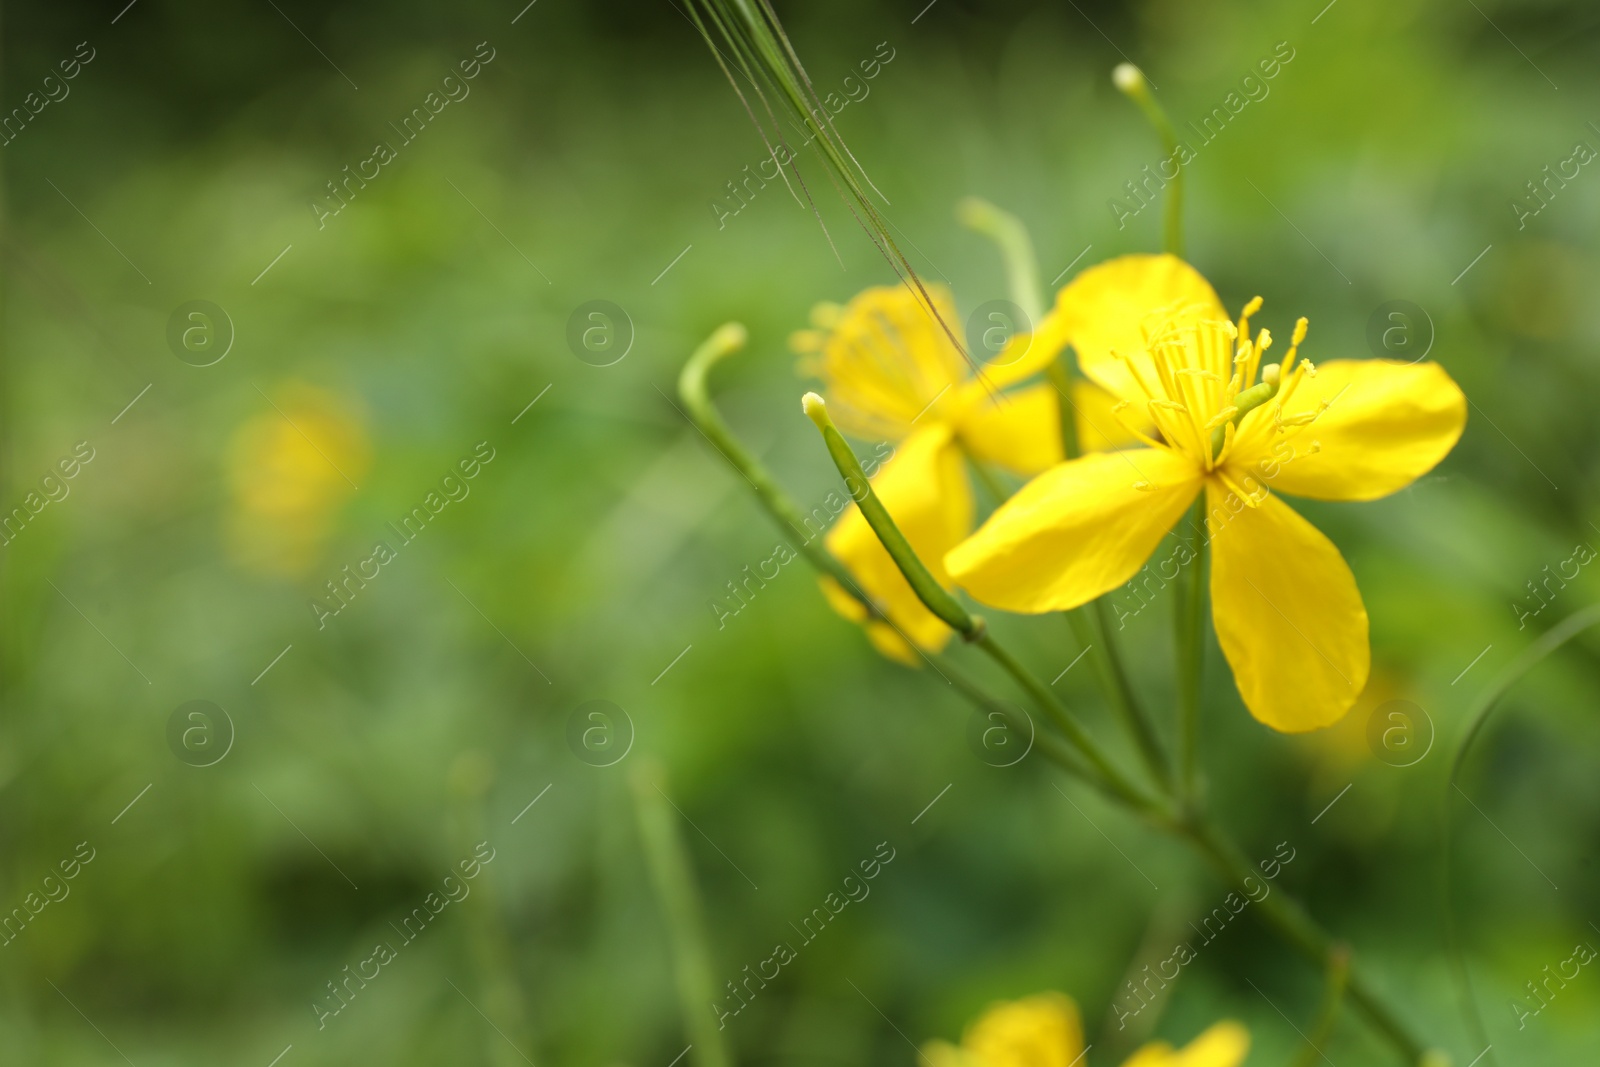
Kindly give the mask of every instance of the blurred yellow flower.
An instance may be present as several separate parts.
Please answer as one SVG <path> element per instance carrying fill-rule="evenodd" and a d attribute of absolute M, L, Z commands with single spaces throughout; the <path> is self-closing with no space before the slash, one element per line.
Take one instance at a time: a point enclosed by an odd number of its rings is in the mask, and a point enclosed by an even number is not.
<path fill-rule="evenodd" d="M 813 329 L 795 332 L 790 344 L 802 356 L 801 371 L 821 379 L 831 414 L 842 431 L 859 438 L 898 441 L 896 453 L 872 481 L 878 496 L 936 579 L 949 586 L 942 562 L 946 552 L 972 530 L 974 505 L 963 454 L 1028 476 L 1061 461 L 1057 400 L 1047 383 L 1002 393 L 1044 367 L 1059 349 L 1018 336 L 975 377 L 945 331 L 905 285 L 865 289 L 847 305 L 821 304 L 812 312 Z M 826 547 L 848 568 L 862 590 L 884 609 L 892 626 L 874 619 L 867 633 L 881 653 L 913 666 L 921 662 L 908 640 L 929 653 L 941 649 L 953 632 L 921 603 L 853 503 L 827 535 Z M 830 579 L 822 579 L 824 594 L 836 609 L 856 622 L 866 619 L 862 605 Z M 929 295 L 945 324 L 958 322 L 948 289 L 929 284 Z"/>
<path fill-rule="evenodd" d="M 931 1067 L 1082 1067 L 1085 1050 L 1077 1006 L 1069 997 L 1052 992 L 994 1005 L 969 1027 L 959 1046 L 938 1040 L 925 1046 L 922 1053 Z M 1124 1067 L 1234 1067 L 1243 1062 L 1250 1045 L 1248 1032 L 1239 1023 L 1224 1021 L 1213 1025 L 1181 1050 L 1160 1042 L 1146 1045 L 1125 1062 Z"/>
<path fill-rule="evenodd" d="M 230 553 L 237 563 L 257 572 L 290 577 L 301 575 L 318 559 L 338 509 L 355 490 L 352 480 L 365 473 L 371 450 L 357 413 L 327 392 L 293 380 L 276 388 L 271 408 L 246 420 L 235 430 L 227 454 L 227 476 L 232 502 L 227 528 Z"/>
<path fill-rule="evenodd" d="M 1306 731 L 1336 722 L 1353 705 L 1366 683 L 1370 664 L 1367 614 L 1351 571 L 1332 542 L 1273 495 L 1271 489 L 1324 500 L 1370 500 L 1392 493 L 1429 471 L 1451 450 L 1465 428 L 1466 398 L 1441 366 L 1380 360 L 1334 360 L 1317 369 L 1295 358 L 1307 324 L 1300 319 L 1282 365 L 1261 365 L 1271 334 L 1249 337 L 1249 318 L 1261 305 L 1252 299 L 1234 325 L 1204 277 L 1171 255 L 1129 255 L 1088 269 L 1060 292 L 1051 325 L 1074 344 L 1083 373 L 1118 397 L 1126 423 L 1148 417 L 1158 435 L 1140 435 L 1147 447 L 1090 455 L 1060 464 L 1028 483 L 946 558 L 948 573 L 982 603 L 1024 613 L 1069 610 L 1127 582 L 1203 490 L 1213 557 L 1211 591 L 1215 629 L 1244 701 L 1255 718 L 1282 732 Z"/>

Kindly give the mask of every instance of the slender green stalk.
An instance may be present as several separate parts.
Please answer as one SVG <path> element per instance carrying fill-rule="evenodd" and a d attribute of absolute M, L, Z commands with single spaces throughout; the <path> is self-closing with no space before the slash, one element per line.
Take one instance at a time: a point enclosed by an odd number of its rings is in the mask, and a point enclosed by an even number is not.
<path fill-rule="evenodd" d="M 1081 452 L 1077 428 L 1077 413 L 1071 397 L 1072 389 L 1071 377 L 1066 361 L 1066 356 L 1064 351 L 1047 368 L 1046 374 L 1057 393 L 1061 438 L 1064 458 L 1069 459 L 1078 458 Z"/>
<path fill-rule="evenodd" d="M 1206 606 L 1205 577 L 1209 543 L 1205 531 L 1205 495 L 1201 494 L 1195 502 L 1180 536 L 1184 537 L 1191 553 L 1188 573 L 1180 576 L 1175 595 L 1175 640 L 1177 656 L 1178 726 L 1178 780 L 1179 797 L 1192 804 L 1198 788 L 1198 738 L 1203 674 Z"/>
<path fill-rule="evenodd" d="M 529 1001 L 517 976 L 514 958 L 517 943 L 506 921 L 498 872 L 484 869 L 468 899 L 463 900 L 468 947 L 477 970 L 478 992 L 486 1014 L 498 1021 L 495 1029 L 484 1035 L 484 1063 L 500 1067 L 513 1067 L 526 1061 L 523 1050 L 530 1047 L 529 1028 L 525 1018 Z M 452 765 L 447 780 L 459 840 L 485 842 L 490 836 L 483 803 L 494 779 L 494 766 L 483 753 L 471 752 L 459 757 Z"/>
<path fill-rule="evenodd" d="M 829 417 L 825 401 L 817 393 L 807 393 L 803 399 L 803 410 L 818 428 L 851 497 L 920 600 L 943 622 L 972 641 L 981 634 L 984 625 L 981 617 L 974 616 L 932 576 L 910 545 L 877 496 L 853 452 Z"/>
<path fill-rule="evenodd" d="M 832 578 L 853 595 L 874 615 L 882 614 L 858 589 L 852 577 L 839 561 L 823 547 L 819 537 L 808 532 L 805 527 L 806 517 L 782 490 L 771 473 L 733 434 L 709 398 L 706 380 L 710 369 L 726 357 L 742 349 L 748 335 L 741 323 L 730 322 L 718 328 L 693 353 L 680 372 L 677 390 L 689 417 L 698 429 L 748 483 L 762 505 L 780 526 L 796 535 L 797 548 L 818 570 Z"/>
<path fill-rule="evenodd" d="M 967 197 L 957 205 L 957 218 L 967 227 L 990 238 L 999 248 L 1005 269 L 1010 298 L 1030 320 L 1032 330 L 1037 330 L 1047 310 L 1039 278 L 1036 257 L 1025 226 L 1018 218 L 981 198 Z M 1063 353 L 1047 369 L 1047 376 L 1058 393 L 1061 435 L 1064 456 L 1069 459 L 1079 456 L 1076 416 L 1071 400 L 1070 376 Z"/>
<path fill-rule="evenodd" d="M 1310 1033 L 1306 1038 L 1306 1044 L 1294 1061 L 1292 1067 L 1315 1067 L 1324 1054 L 1320 1048 L 1331 1038 L 1344 997 L 1348 982 L 1350 963 L 1350 951 L 1347 945 L 1336 944 L 1330 952 L 1327 969 L 1327 978 L 1323 1001 Z"/>
<path fill-rule="evenodd" d="M 1036 676 L 1029 671 L 985 630 L 974 642 L 995 660 L 1050 718 L 1053 723 L 1083 755 L 1103 781 L 1105 788 L 1135 811 L 1159 819 L 1168 818 L 1164 805 L 1134 785 L 1114 765 L 1067 709 Z"/>
<path fill-rule="evenodd" d="M 653 760 L 640 756 L 633 769 L 630 779 L 647 865 L 664 914 L 673 951 L 675 976 L 686 1033 L 694 1050 L 693 1063 L 698 1067 L 730 1067 L 732 1061 L 714 1013 L 716 997 L 700 902 L 687 854 L 680 837 L 672 804 L 659 785 L 663 773 Z"/>
<path fill-rule="evenodd" d="M 1523 651 L 1479 697 L 1468 714 L 1469 725 L 1452 760 L 1445 787 L 1442 811 L 1440 885 L 1447 946 L 1455 977 L 1461 1010 L 1474 1039 L 1487 1047 L 1490 1043 L 1476 1000 L 1455 916 L 1451 866 L 1453 790 L 1459 789 L 1458 780 L 1469 751 L 1486 724 L 1493 710 L 1511 687 L 1552 653 L 1587 629 L 1600 623 L 1600 605 L 1593 605 L 1566 618 Z M 1496 1059 L 1489 1053 L 1486 1060 L 1491 1067 Z"/>
<path fill-rule="evenodd" d="M 1170 180 L 1163 170 L 1159 176 L 1166 182 L 1163 224 L 1163 250 L 1181 258 L 1183 254 L 1182 215 L 1183 164 L 1179 157 L 1176 133 L 1164 110 L 1151 94 L 1146 78 L 1138 68 L 1128 63 L 1118 64 L 1113 73 L 1113 83 L 1138 106 L 1157 133 L 1166 154 L 1163 163 L 1170 162 L 1174 172 Z"/>
<path fill-rule="evenodd" d="M 957 205 L 957 218 L 965 226 L 992 239 L 999 247 L 1004 265 L 1011 299 L 1029 319 L 1031 329 L 1036 329 L 1044 313 L 1036 259 L 1027 230 L 1019 219 L 986 200 L 976 197 L 966 197 Z"/>
<path fill-rule="evenodd" d="M 1119 655 L 1109 639 L 1109 629 L 1106 624 L 1104 601 L 1101 599 L 1064 613 L 1075 638 L 1091 660 L 1100 684 L 1115 712 L 1122 720 L 1135 740 L 1141 756 L 1154 781 L 1163 789 L 1171 789 L 1172 771 L 1153 725 L 1135 696 Z"/>
<path fill-rule="evenodd" d="M 1115 797 L 1110 787 L 1080 762 L 1071 749 L 1051 734 L 1034 730 L 1031 723 L 1016 716 L 1008 705 L 989 694 L 946 657 L 939 657 L 938 670 L 951 682 L 953 687 L 970 701 L 979 712 L 999 714 L 1005 719 L 1007 726 L 1019 735 L 1030 734 L 1034 737 L 1033 747 L 1062 770 Z"/>
<path fill-rule="evenodd" d="M 1332 966 L 1336 943 L 1306 912 L 1301 904 L 1286 893 L 1279 892 L 1263 897 L 1259 902 L 1260 914 L 1279 935 L 1313 964 L 1326 971 Z M 1349 999 L 1369 1022 L 1401 1055 L 1407 1064 L 1418 1064 L 1424 1054 L 1423 1046 L 1393 1013 L 1383 998 L 1374 991 L 1351 965 L 1347 983 Z M 1234 885 L 1243 885 L 1246 877 L 1257 877 L 1255 869 L 1237 846 L 1210 822 L 1191 816 L 1172 827 L 1192 842 L 1225 880 Z"/>

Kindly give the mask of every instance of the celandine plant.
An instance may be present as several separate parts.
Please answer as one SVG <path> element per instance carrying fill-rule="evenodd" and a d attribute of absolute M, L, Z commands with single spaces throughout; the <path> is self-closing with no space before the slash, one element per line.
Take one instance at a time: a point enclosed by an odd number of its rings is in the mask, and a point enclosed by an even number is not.
<path fill-rule="evenodd" d="M 965 202 L 961 219 L 997 240 L 1017 304 L 1039 324 L 978 367 L 955 340 L 950 294 L 917 280 L 862 190 L 870 185 L 835 133 L 807 110 L 811 86 L 764 0 L 703 1 L 701 6 L 766 110 L 785 103 L 814 129 L 833 179 L 905 284 L 866 291 L 844 306 L 822 305 L 792 342 L 824 389 L 802 400 L 853 500 L 823 544 L 805 545 L 830 604 L 863 626 L 877 649 L 911 667 L 927 660 L 983 711 L 1012 720 L 1016 714 L 967 677 L 943 652 L 953 633 L 991 657 L 1033 702 L 1047 721 L 1034 746 L 1044 757 L 1197 851 L 1235 888 L 1255 876 L 1250 861 L 1207 812 L 1197 785 L 1197 740 L 1207 605 L 1243 703 L 1258 720 L 1282 732 L 1330 726 L 1348 712 L 1366 684 L 1370 661 L 1367 616 L 1354 577 L 1336 547 L 1280 499 L 1279 492 L 1317 499 L 1371 500 L 1399 490 L 1430 470 L 1451 451 L 1465 427 L 1465 396 L 1440 366 L 1379 360 L 1314 363 L 1301 355 L 1309 324 L 1299 319 L 1282 359 L 1274 362 L 1269 331 L 1249 332 L 1259 296 L 1231 317 L 1202 275 L 1181 258 L 1182 171 L 1165 186 L 1164 252 L 1121 257 L 1085 270 L 1060 291 L 1046 316 L 1022 223 L 981 202 Z M 1100 598 L 1129 581 L 1176 525 L 1183 540 L 1175 617 L 1178 690 L 1175 758 L 1131 690 Z M 1120 768 L 1069 709 L 965 605 L 956 594 L 1024 615 L 1065 611 L 1086 648 L 1099 648 L 1097 677 L 1145 763 L 1143 776 Z M 1261 897 L 1258 910 L 1273 930 L 1327 974 L 1329 994 L 1316 1032 L 1325 1035 L 1344 996 L 1407 1063 L 1440 1063 L 1371 988 L 1349 954 L 1285 892 Z M 936 1067 L 1075 1063 L 1084 1050 L 1072 1002 L 1052 995 L 995 1009 L 957 1046 L 931 1049 Z M 745 343 L 744 328 L 729 323 L 702 345 L 682 371 L 679 392 L 693 420 L 741 473 L 779 525 L 799 529 L 799 510 L 727 428 L 706 395 L 707 371 Z M 1219 1024 L 1182 1051 L 1152 1045 L 1130 1063 L 1230 1067 L 1243 1059 L 1249 1039 L 1235 1024 Z M 1137 69 L 1123 65 L 1112 79 L 1145 113 L 1169 148 L 1176 137 Z M 840 431 L 896 442 L 896 455 L 870 480 Z M 974 532 L 973 477 L 999 506 Z M 991 466 L 1032 479 L 1008 495 Z"/>

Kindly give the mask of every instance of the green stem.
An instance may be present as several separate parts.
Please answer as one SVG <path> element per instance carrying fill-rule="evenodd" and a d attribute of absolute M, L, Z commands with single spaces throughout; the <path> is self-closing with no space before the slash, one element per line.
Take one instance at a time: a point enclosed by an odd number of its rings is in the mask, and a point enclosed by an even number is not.
<path fill-rule="evenodd" d="M 1103 781 L 1105 789 L 1137 812 L 1160 820 L 1168 817 L 1164 805 L 1141 790 L 1116 768 L 1063 704 L 1049 690 L 1044 683 L 1030 672 L 988 633 L 984 632 L 974 642 L 994 659 L 1033 700 L 1084 757 Z"/>
<path fill-rule="evenodd" d="M 1025 227 L 1020 220 L 989 202 L 976 197 L 969 197 L 958 203 L 957 216 L 963 224 L 995 241 L 1000 250 L 1005 267 L 1011 298 L 1031 320 L 1033 330 L 1037 329 L 1046 311 L 1038 274 L 1036 258 Z M 1064 458 L 1076 458 L 1080 453 L 1076 423 L 1076 413 L 1071 400 L 1071 376 L 1063 353 L 1047 367 L 1047 376 L 1058 393 L 1061 438 Z"/>
<path fill-rule="evenodd" d="M 1064 457 L 1068 460 L 1078 458 L 1081 453 L 1076 423 L 1077 413 L 1071 398 L 1072 382 L 1064 351 L 1050 365 L 1046 373 L 1058 395 L 1059 425 Z"/>
<path fill-rule="evenodd" d="M 1036 259 L 1026 228 L 1019 219 L 986 200 L 976 197 L 967 197 L 957 204 L 957 218 L 962 224 L 994 241 L 999 247 L 1005 268 L 1011 299 L 1029 319 L 1030 331 L 1037 328 L 1044 312 Z"/>
<path fill-rule="evenodd" d="M 1157 133 L 1166 154 L 1164 162 L 1170 162 L 1176 173 L 1169 180 L 1163 171 L 1161 178 L 1166 181 L 1163 223 L 1163 250 L 1175 256 L 1183 257 L 1182 212 L 1183 167 L 1178 155 L 1178 142 L 1175 131 L 1164 110 L 1150 93 L 1147 80 L 1138 68 L 1126 63 L 1118 66 L 1113 73 L 1113 83 L 1138 106 Z"/>
<path fill-rule="evenodd" d="M 1079 761 L 1072 749 L 1050 734 L 1034 730 L 1027 720 L 1017 718 L 1009 705 L 991 696 L 946 657 L 940 657 L 937 664 L 940 672 L 951 682 L 953 687 L 970 701 L 979 711 L 1001 715 L 1010 729 L 1019 735 L 1032 734 L 1034 748 L 1063 770 L 1110 795 L 1114 795 L 1110 787 Z"/>
<path fill-rule="evenodd" d="M 1175 595 L 1175 637 L 1177 656 L 1179 765 L 1178 780 L 1180 797 L 1192 803 L 1198 789 L 1198 739 L 1203 673 L 1206 607 L 1205 576 L 1209 544 L 1205 534 L 1205 496 L 1202 492 L 1190 511 L 1183 535 L 1190 549 L 1189 572 L 1180 578 Z"/>
<path fill-rule="evenodd" d="M 630 779 L 647 865 L 664 913 L 673 951 L 676 982 L 686 1031 L 695 1052 L 693 1062 L 698 1067 L 730 1067 L 732 1060 L 714 1014 L 716 997 L 700 903 L 687 853 L 679 836 L 673 806 L 658 784 L 662 772 L 652 759 L 638 758 Z"/>
<path fill-rule="evenodd" d="M 1441 845 L 1440 888 L 1447 946 L 1463 1015 L 1476 1040 L 1489 1047 L 1490 1042 L 1474 993 L 1455 914 L 1451 863 L 1454 799 L 1451 791 L 1459 789 L 1458 780 L 1469 752 L 1499 702 L 1513 685 L 1551 654 L 1590 627 L 1600 623 L 1600 605 L 1593 605 L 1569 616 L 1525 649 L 1476 701 L 1466 717 L 1469 723 L 1450 765 L 1441 812 Z M 1485 1060 L 1492 1067 L 1496 1059 L 1491 1053 Z"/>
<path fill-rule="evenodd" d="M 1172 772 L 1153 725 L 1134 695 L 1120 656 L 1110 642 L 1103 598 L 1065 613 L 1075 638 L 1093 663 L 1102 688 L 1113 708 L 1134 738 L 1141 755 L 1154 781 L 1165 790 L 1172 785 Z"/>
<path fill-rule="evenodd" d="M 1104 599 L 1098 599 L 1092 604 L 1067 613 L 1069 624 L 1082 647 L 1090 649 L 1103 690 L 1135 738 L 1143 758 L 1155 781 L 1165 789 L 1172 786 L 1172 772 L 1153 726 L 1134 694 L 1108 623 Z M 1071 376 L 1063 354 L 1051 363 L 1048 374 L 1057 391 L 1061 417 L 1060 428 L 1064 455 L 1069 459 L 1076 458 L 1079 452 L 1074 409 L 1071 402 Z"/>
<path fill-rule="evenodd" d="M 690 419 L 707 439 L 748 483 L 761 504 L 780 526 L 796 534 L 799 551 L 819 570 L 861 601 L 870 614 L 881 617 L 881 611 L 860 592 L 848 571 L 820 542 L 820 537 L 805 532 L 805 516 L 781 489 L 772 474 L 735 437 L 709 398 L 706 381 L 710 369 L 723 359 L 743 348 L 747 338 L 745 328 L 740 323 L 730 322 L 720 327 L 693 353 L 680 372 L 678 392 Z"/>
<path fill-rule="evenodd" d="M 1343 950 L 1306 912 L 1301 904 L 1286 893 L 1273 893 L 1259 900 L 1260 913 L 1272 928 L 1307 959 L 1324 971 L 1331 969 L 1335 950 Z M 1408 1064 L 1418 1064 L 1424 1053 L 1423 1046 L 1393 1014 L 1384 1001 L 1351 966 L 1348 978 L 1348 994 L 1351 1001 L 1375 1029 L 1392 1044 Z M 1192 842 L 1225 880 L 1243 887 L 1246 878 L 1258 877 L 1254 867 L 1233 842 L 1207 821 L 1193 816 L 1171 827 Z"/>

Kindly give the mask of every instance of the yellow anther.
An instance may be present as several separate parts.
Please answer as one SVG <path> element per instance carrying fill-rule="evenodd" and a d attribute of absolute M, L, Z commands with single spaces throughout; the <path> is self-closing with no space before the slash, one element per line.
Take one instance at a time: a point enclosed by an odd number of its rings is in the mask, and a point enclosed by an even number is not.
<path fill-rule="evenodd" d="M 1244 306 L 1238 321 L 1237 336 L 1249 337 L 1249 319 L 1263 306 L 1263 297 L 1255 296 Z"/>
<path fill-rule="evenodd" d="M 1304 340 L 1308 331 L 1308 321 L 1304 316 L 1297 320 L 1291 339 L 1291 347 L 1283 362 L 1283 368 L 1286 373 L 1292 368 L 1299 346 Z"/>

